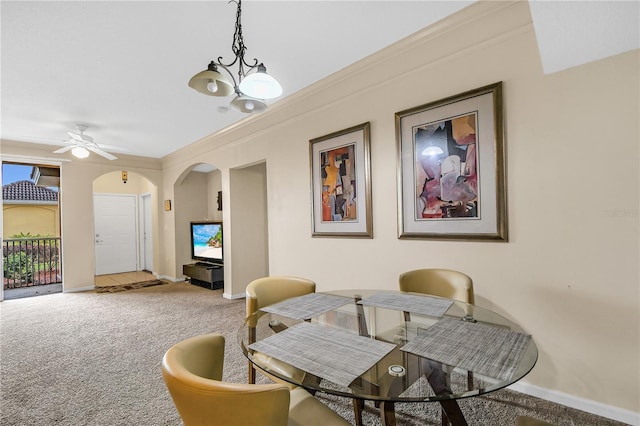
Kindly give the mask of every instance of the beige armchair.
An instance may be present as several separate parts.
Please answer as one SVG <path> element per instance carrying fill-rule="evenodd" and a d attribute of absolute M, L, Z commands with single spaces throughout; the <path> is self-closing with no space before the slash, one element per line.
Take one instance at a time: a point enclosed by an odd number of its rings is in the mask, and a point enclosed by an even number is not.
<path fill-rule="evenodd" d="M 302 278 L 290 276 L 271 276 L 257 279 L 251 282 L 246 289 L 246 313 L 247 317 L 262 308 L 282 301 L 290 298 L 304 295 L 315 292 L 316 285 L 313 281 Z"/>
<path fill-rule="evenodd" d="M 433 268 L 434 269 L 418 269 L 402 273 L 399 277 L 399 288 L 401 291 L 427 294 L 461 301 L 470 304 L 474 304 L 475 300 L 472 279 L 467 275 L 461 272 L 453 270 Z M 467 375 L 468 389 L 473 389 L 473 373 L 468 371 Z M 449 423 L 444 410 L 442 412 L 442 425 L 448 425 Z M 449 383 L 450 371 L 444 371 L 448 387 Z M 405 321 L 410 321 L 410 312 L 404 312 Z"/>
<path fill-rule="evenodd" d="M 421 293 L 453 299 L 471 304 L 475 303 L 474 297 L 473 282 L 469 276 L 461 272 L 448 269 L 417 269 L 400 274 L 399 279 L 399 287 L 401 291 Z"/>
<path fill-rule="evenodd" d="M 347 421 L 316 399 L 302 388 L 290 389 L 280 384 L 241 384 L 221 381 L 223 372 L 225 339 L 222 335 L 214 333 L 189 338 L 171 347 L 165 354 L 162 361 L 162 372 L 166 385 L 185 426 L 259 426 L 263 425 L 278 426 L 303 426 L 350 425 Z"/>
<path fill-rule="evenodd" d="M 246 289 L 246 316 L 248 317 L 262 308 L 285 300 L 291 298 L 301 296 L 315 292 L 316 285 L 313 281 L 302 278 L 290 276 L 272 276 L 257 279 L 251 282 Z M 299 382 L 303 380 L 305 372 L 283 364 L 276 360 L 271 358 L 263 360 L 263 364 L 269 364 L 272 371 L 277 371 L 289 377 L 297 377 Z M 364 403 L 362 400 L 353 399 L 354 413 L 357 426 L 362 426 L 362 411 Z M 255 383 L 255 366 L 249 360 L 249 374 L 248 383 Z M 295 390 L 294 385 L 281 381 L 275 377 L 261 370 L 261 372 L 274 381 L 278 383 L 282 383 Z M 254 341 L 255 337 L 251 334 L 256 332 L 252 330 L 251 324 L 249 324 L 249 342 Z M 262 356 L 258 354 L 254 356 Z"/>
<path fill-rule="evenodd" d="M 285 300 L 294 297 L 302 296 L 307 294 L 314 293 L 316 285 L 313 281 L 307 279 L 290 276 L 272 276 L 257 279 L 251 282 L 246 289 L 246 317 L 248 317 L 262 308 Z M 249 368 L 248 383 L 255 384 L 256 372 L 254 365 L 249 360 Z M 249 335 L 249 343 L 255 342 L 255 336 Z M 274 364 L 274 368 L 278 370 L 284 368 L 283 366 Z M 285 373 L 293 374 L 303 374 L 292 370 Z M 279 381 L 274 377 L 267 375 L 271 379 L 277 382 Z M 253 328 L 250 323 L 249 332 L 252 333 Z"/>

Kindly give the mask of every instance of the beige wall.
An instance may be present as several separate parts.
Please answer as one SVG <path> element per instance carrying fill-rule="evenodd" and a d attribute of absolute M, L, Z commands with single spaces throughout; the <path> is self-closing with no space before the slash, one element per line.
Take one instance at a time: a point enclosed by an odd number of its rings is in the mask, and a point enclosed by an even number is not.
<path fill-rule="evenodd" d="M 222 210 L 218 210 L 218 204 L 217 200 L 218 196 L 218 191 L 221 191 L 222 186 L 221 177 L 221 172 L 218 170 L 214 170 L 214 171 L 207 173 L 208 202 L 208 211 L 207 216 L 210 220 L 219 221 L 223 221 L 223 214 Z"/>
<path fill-rule="evenodd" d="M 58 209 L 58 205 L 11 204 L 4 202 L 3 207 L 4 218 L 3 221 L 3 230 L 4 238 L 10 238 L 14 235 L 26 234 L 55 237 L 60 236 L 60 225 Z"/>
<path fill-rule="evenodd" d="M 153 184 L 147 179 L 137 173 L 128 171 L 127 175 L 128 177 L 126 184 L 122 181 L 121 171 L 113 171 L 105 174 L 97 178 L 93 183 L 93 193 L 118 194 L 143 194 L 152 193 L 155 189 Z"/>
<path fill-rule="evenodd" d="M 531 386 L 635 412 L 640 411 L 639 370 L 639 195 L 638 175 L 639 57 L 638 50 L 553 74 L 543 74 L 527 3 L 481 2 L 272 106 L 268 112 L 205 139 L 164 159 L 165 189 L 194 161 L 209 161 L 221 169 L 223 191 L 227 191 L 229 169 L 266 160 L 269 228 L 269 273 L 305 276 L 316 281 L 319 290 L 361 287 L 396 289 L 398 273 L 412 268 L 439 267 L 459 269 L 474 277 L 477 304 L 494 310 L 515 321 L 532 334 L 541 354 L 537 366 L 523 381 Z M 499 81 L 503 81 L 507 168 L 507 183 L 510 241 L 506 243 L 403 240 L 397 239 L 395 112 Z M 308 140 L 367 121 L 371 122 L 371 145 L 374 239 L 311 238 Z M 245 283 L 233 280 L 233 294 L 240 294 Z"/>
<path fill-rule="evenodd" d="M 176 256 L 177 261 L 174 276 L 178 277 L 182 275 L 182 264 L 193 263 L 191 259 L 189 225 L 191 221 L 207 220 L 208 204 L 207 177 L 205 173 L 195 172 L 191 172 L 175 187 L 175 218 L 176 234 L 175 238 Z"/>
<path fill-rule="evenodd" d="M 224 251 L 225 257 L 225 294 L 241 294 L 245 292 L 247 284 L 255 279 L 269 275 L 267 197 L 267 177 L 265 164 L 261 163 L 252 166 L 229 170 L 229 205 L 228 212 L 230 219 L 224 235 L 225 241 Z"/>

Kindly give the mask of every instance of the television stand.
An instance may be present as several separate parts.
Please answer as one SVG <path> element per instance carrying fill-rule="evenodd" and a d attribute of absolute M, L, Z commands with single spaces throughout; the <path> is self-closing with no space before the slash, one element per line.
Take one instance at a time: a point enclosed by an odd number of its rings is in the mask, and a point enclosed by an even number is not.
<path fill-rule="evenodd" d="M 189 283 L 213 290 L 224 288 L 224 272 L 223 265 L 200 262 L 195 262 L 197 263 L 183 265 L 183 275 L 189 277 Z"/>

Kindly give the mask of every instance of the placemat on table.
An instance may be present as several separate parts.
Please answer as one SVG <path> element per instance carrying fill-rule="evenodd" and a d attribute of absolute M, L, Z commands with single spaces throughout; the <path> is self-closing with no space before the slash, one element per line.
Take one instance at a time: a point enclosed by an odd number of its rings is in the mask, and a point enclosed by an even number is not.
<path fill-rule="evenodd" d="M 382 293 L 377 293 L 358 302 L 365 305 L 387 308 L 439 317 L 442 317 L 453 303 L 453 300 L 411 294 L 397 293 Z"/>
<path fill-rule="evenodd" d="M 283 301 L 263 308 L 260 310 L 267 312 L 278 314 L 290 318 L 301 320 L 308 319 L 322 314 L 350 303 L 353 299 L 344 296 L 322 293 L 311 293 L 305 295 L 292 298 Z"/>
<path fill-rule="evenodd" d="M 531 339 L 530 335 L 483 324 L 462 321 L 461 319 L 445 317 L 424 331 L 414 339 L 406 344 L 401 350 L 490 377 L 505 381 L 509 381 L 516 369 Z"/>
<path fill-rule="evenodd" d="M 349 386 L 355 379 L 368 370 L 388 353 L 397 346 L 333 328 L 327 328 L 306 322 L 302 322 L 258 342 L 251 344 L 248 348 L 266 354 L 319 377 L 329 380 L 341 386 Z"/>

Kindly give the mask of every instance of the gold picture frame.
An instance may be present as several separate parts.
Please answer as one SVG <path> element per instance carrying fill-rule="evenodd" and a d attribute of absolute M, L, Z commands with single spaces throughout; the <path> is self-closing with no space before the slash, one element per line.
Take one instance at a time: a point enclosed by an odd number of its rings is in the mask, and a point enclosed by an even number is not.
<path fill-rule="evenodd" d="M 370 123 L 366 122 L 352 127 L 310 140 L 311 199 L 312 203 L 312 237 L 373 238 L 370 166 Z"/>
<path fill-rule="evenodd" d="M 398 171 L 398 237 L 403 239 L 481 240 L 508 241 L 502 92 L 502 81 L 450 97 L 395 113 Z"/>
<path fill-rule="evenodd" d="M 164 210 L 167 211 L 171 211 L 172 207 L 171 204 L 171 200 L 164 200 Z"/>

